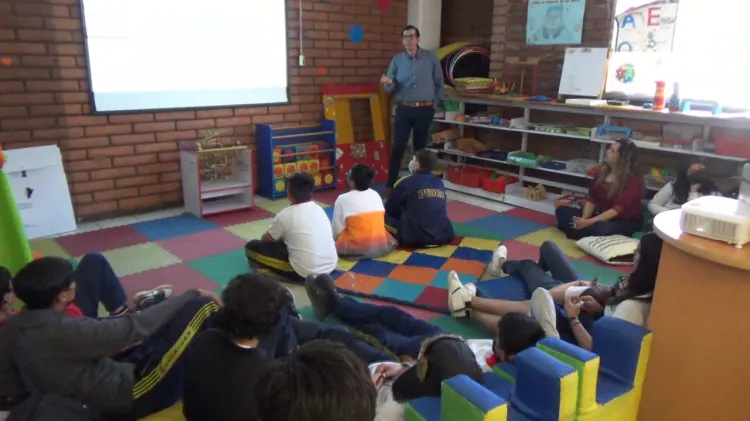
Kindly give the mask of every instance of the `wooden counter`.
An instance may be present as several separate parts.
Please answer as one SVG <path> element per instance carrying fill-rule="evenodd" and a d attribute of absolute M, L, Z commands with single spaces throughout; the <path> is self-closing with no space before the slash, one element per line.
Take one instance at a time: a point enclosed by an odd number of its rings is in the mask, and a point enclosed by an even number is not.
<path fill-rule="evenodd" d="M 740 250 L 732 246 L 683 233 L 679 227 L 681 209 L 658 214 L 654 221 L 654 230 L 664 242 L 649 324 L 654 336 L 638 421 L 684 421 L 691 420 L 750 421 L 750 402 L 747 398 L 750 390 L 750 243 Z"/>

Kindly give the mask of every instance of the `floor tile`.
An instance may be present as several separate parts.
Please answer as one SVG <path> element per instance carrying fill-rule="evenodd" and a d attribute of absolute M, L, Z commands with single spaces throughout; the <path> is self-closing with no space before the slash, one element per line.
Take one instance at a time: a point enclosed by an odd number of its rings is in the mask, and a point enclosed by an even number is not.
<path fill-rule="evenodd" d="M 564 233 L 555 227 L 548 227 L 541 230 L 516 238 L 516 240 L 539 247 L 546 241 L 550 241 L 558 245 L 563 252 L 568 256 L 575 258 L 580 258 L 585 256 L 586 254 L 578 248 L 574 241 L 567 238 Z"/>
<path fill-rule="evenodd" d="M 447 205 L 448 216 L 451 221 L 461 223 L 481 218 L 495 214 L 495 211 L 473 205 L 459 201 L 449 201 Z"/>
<path fill-rule="evenodd" d="M 468 237 L 463 239 L 460 244 L 461 247 L 466 247 L 475 249 L 480 250 L 485 250 L 494 251 L 500 243 L 495 240 L 489 240 L 485 239 Z"/>
<path fill-rule="evenodd" d="M 260 239 L 262 235 L 266 233 L 273 219 L 269 218 L 227 227 L 225 229 L 235 235 L 247 241 L 255 239 Z"/>
<path fill-rule="evenodd" d="M 437 288 L 448 289 L 448 276 L 451 271 L 444 270 L 440 270 L 436 276 L 433 279 L 430 285 Z M 463 273 L 458 275 L 462 284 L 473 283 L 479 282 L 476 276 L 469 274 Z"/>
<path fill-rule="evenodd" d="M 468 196 L 468 198 L 463 199 L 466 203 L 501 213 L 509 210 L 514 209 L 514 207 L 500 202 L 477 197 L 472 196 Z"/>
<path fill-rule="evenodd" d="M 102 252 L 132 246 L 138 244 L 147 243 L 149 239 L 131 226 L 118 226 L 120 227 L 109 228 L 78 234 L 60 237 L 56 239 L 59 245 L 63 247 L 69 255 L 77 257 L 94 252 Z"/>
<path fill-rule="evenodd" d="M 244 249 L 242 249 L 190 261 L 189 265 L 219 285 L 224 286 L 233 278 L 237 275 L 251 272 L 245 253 Z"/>
<path fill-rule="evenodd" d="M 269 212 L 275 214 L 282 210 L 290 205 L 290 202 L 288 198 L 280 198 L 275 200 L 267 200 L 269 199 L 259 200 L 261 199 L 256 200 L 256 206 Z"/>
<path fill-rule="evenodd" d="M 508 260 L 525 260 L 527 259 L 535 261 L 535 262 L 539 260 L 539 246 L 515 240 L 511 240 L 503 243 L 508 249 Z"/>
<path fill-rule="evenodd" d="M 144 222 L 176 216 L 182 215 L 187 213 L 184 208 L 175 208 L 160 210 L 134 216 L 140 222 Z"/>
<path fill-rule="evenodd" d="M 103 253 L 113 267 L 118 276 L 124 276 L 181 263 L 180 259 L 160 247 L 154 243 L 146 243 L 108 251 Z"/>
<path fill-rule="evenodd" d="M 395 264 L 403 264 L 411 255 L 413 253 L 405 250 L 400 250 L 396 249 L 398 250 L 393 250 L 385 255 L 375 259 L 375 260 Z"/>
<path fill-rule="evenodd" d="M 485 239 L 498 241 L 502 241 L 506 239 L 505 237 L 495 232 L 488 230 L 483 227 L 474 225 L 467 223 L 454 223 L 453 226 L 454 231 L 457 236 Z"/>
<path fill-rule="evenodd" d="M 426 286 L 410 283 L 400 282 L 400 281 L 389 279 L 385 279 L 375 290 L 373 293 L 375 296 L 386 297 L 397 297 L 402 302 L 412 302 L 416 300 L 424 290 Z"/>
<path fill-rule="evenodd" d="M 516 217 L 522 218 L 526 220 L 550 226 L 556 226 L 556 220 L 555 216 L 532 210 L 523 208 L 513 208 L 515 209 L 508 210 L 505 214 Z"/>
<path fill-rule="evenodd" d="M 157 242 L 157 244 L 182 260 L 187 261 L 240 249 L 244 250 L 245 240 L 224 229 L 216 229 L 214 230 L 201 232 Z"/>
<path fill-rule="evenodd" d="M 189 214 L 180 215 L 151 221 L 137 223 L 132 226 L 152 241 L 159 241 L 200 232 L 212 230 L 218 228 L 216 224 Z"/>
<path fill-rule="evenodd" d="M 69 258 L 72 256 L 61 246 L 60 246 L 56 239 L 48 238 L 43 239 L 30 240 L 29 242 L 32 253 L 38 253 L 44 256 L 53 256 L 60 257 Z"/>
<path fill-rule="evenodd" d="M 121 281 L 129 299 L 137 292 L 153 289 L 158 286 L 168 284 L 174 287 L 174 293 L 178 294 L 193 288 L 202 289 L 210 291 L 217 289 L 218 285 L 214 282 L 196 270 L 186 264 L 177 264 L 169 266 L 146 271 L 122 277 Z"/>
<path fill-rule="evenodd" d="M 254 209 L 235 212 L 231 212 L 203 218 L 221 227 L 226 227 L 251 222 L 263 219 L 273 218 L 274 214 L 260 207 L 255 207 Z"/>
<path fill-rule="evenodd" d="M 336 189 L 334 190 L 326 190 L 314 193 L 314 200 L 321 203 L 332 206 L 340 194 L 345 193 L 345 191 Z"/>
<path fill-rule="evenodd" d="M 429 285 L 438 273 L 438 268 L 420 267 L 402 265 L 395 268 L 388 276 L 389 279 L 405 283 L 419 285 Z"/>
<path fill-rule="evenodd" d="M 598 277 L 599 283 L 607 285 L 612 285 L 616 283 L 619 278 L 625 275 L 625 273 L 612 267 L 604 266 L 603 264 L 595 263 L 582 259 L 571 260 L 571 263 L 584 280 L 592 280 Z"/>
<path fill-rule="evenodd" d="M 117 227 L 135 224 L 140 221 L 134 216 L 127 216 L 121 217 L 113 218 L 97 222 L 100 228 L 104 229 Z"/>
<path fill-rule="evenodd" d="M 548 227 L 549 226 L 525 220 L 521 218 L 515 217 L 502 213 L 501 213 L 468 222 L 466 225 L 498 234 L 507 239 L 512 239 L 535 232 Z"/>
<path fill-rule="evenodd" d="M 289 283 L 287 282 L 281 282 L 281 285 L 290 290 L 294 297 L 295 306 L 297 307 L 298 311 L 302 308 L 311 306 L 310 300 L 303 285 Z"/>
<path fill-rule="evenodd" d="M 347 272 L 340 276 L 335 282 L 336 287 L 346 290 L 367 294 L 371 294 L 383 283 L 384 279 L 381 277 L 365 275 L 352 272 Z"/>

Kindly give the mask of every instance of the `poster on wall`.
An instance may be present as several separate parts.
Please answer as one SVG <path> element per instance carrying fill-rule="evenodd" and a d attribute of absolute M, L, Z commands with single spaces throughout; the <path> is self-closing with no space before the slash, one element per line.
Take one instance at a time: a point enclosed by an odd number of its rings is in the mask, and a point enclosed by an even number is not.
<path fill-rule="evenodd" d="M 678 7 L 677 3 L 656 4 L 651 3 L 627 10 L 616 17 L 617 29 L 615 43 L 615 52 L 642 52 L 669 53 L 673 49 Z"/>
<path fill-rule="evenodd" d="M 526 32 L 526 43 L 530 45 L 574 45 L 581 44 L 583 23 L 586 4 L 585 0 L 528 0 L 528 12 Z"/>

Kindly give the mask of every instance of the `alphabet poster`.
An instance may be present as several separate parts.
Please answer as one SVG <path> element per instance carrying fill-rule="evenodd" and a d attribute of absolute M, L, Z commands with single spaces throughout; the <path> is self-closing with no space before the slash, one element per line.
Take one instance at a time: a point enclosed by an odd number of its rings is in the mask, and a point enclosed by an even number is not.
<path fill-rule="evenodd" d="M 530 45 L 559 45 L 563 44 L 574 45 L 581 44 L 583 23 L 586 4 L 585 0 L 528 0 L 528 12 L 526 34 L 526 43 Z"/>
<path fill-rule="evenodd" d="M 649 3 L 626 11 L 616 16 L 617 32 L 615 46 L 615 52 L 651 52 L 668 53 L 672 51 L 677 17 L 678 5 L 676 2 L 661 4 Z"/>

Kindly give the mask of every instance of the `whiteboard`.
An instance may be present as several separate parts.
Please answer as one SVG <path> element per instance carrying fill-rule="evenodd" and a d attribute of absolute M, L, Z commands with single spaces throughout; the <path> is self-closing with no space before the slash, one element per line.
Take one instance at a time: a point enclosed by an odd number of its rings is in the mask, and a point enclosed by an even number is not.
<path fill-rule="evenodd" d="M 581 97 L 600 97 L 605 83 L 608 52 L 608 48 L 567 48 L 566 50 L 558 95 Z"/>

